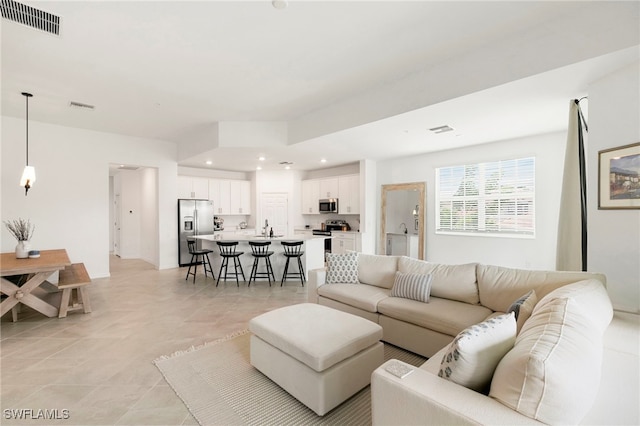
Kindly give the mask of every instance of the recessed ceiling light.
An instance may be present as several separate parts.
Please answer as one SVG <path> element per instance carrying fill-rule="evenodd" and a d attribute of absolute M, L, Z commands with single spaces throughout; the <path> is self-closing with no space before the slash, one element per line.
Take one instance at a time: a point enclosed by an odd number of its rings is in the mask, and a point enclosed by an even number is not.
<path fill-rule="evenodd" d="M 288 164 L 286 167 L 285 165 L 285 169 L 288 170 L 291 168 Z"/>
<path fill-rule="evenodd" d="M 257 170 L 262 170 L 262 167 L 261 166 L 257 166 L 256 169 Z"/>
<path fill-rule="evenodd" d="M 266 158 L 264 156 L 260 156 L 258 159 L 260 161 L 265 161 Z"/>
<path fill-rule="evenodd" d="M 328 161 L 324 158 L 323 158 L 319 161 L 322 163 L 326 163 Z"/>
<path fill-rule="evenodd" d="M 273 0 L 272 2 L 272 6 L 276 9 L 281 10 L 286 8 L 288 4 L 287 0 Z"/>
<path fill-rule="evenodd" d="M 212 163 L 212 161 L 211 160 L 207 160 L 206 163 L 207 165 L 211 165 Z"/>

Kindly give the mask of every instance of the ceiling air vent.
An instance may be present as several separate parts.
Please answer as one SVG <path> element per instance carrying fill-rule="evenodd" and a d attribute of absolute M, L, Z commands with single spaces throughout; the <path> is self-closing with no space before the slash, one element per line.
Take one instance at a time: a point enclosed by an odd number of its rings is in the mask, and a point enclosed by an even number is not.
<path fill-rule="evenodd" d="M 428 129 L 433 133 L 438 134 L 452 131 L 455 130 L 451 127 L 447 125 L 445 125 L 441 126 Z"/>
<path fill-rule="evenodd" d="M 1 0 L 0 7 L 2 17 L 9 20 L 52 34 L 59 35 L 60 17 L 36 8 L 11 0 Z"/>
<path fill-rule="evenodd" d="M 72 101 L 71 100 L 69 106 L 72 107 L 78 108 L 91 110 L 95 109 L 95 106 L 78 102 Z"/>

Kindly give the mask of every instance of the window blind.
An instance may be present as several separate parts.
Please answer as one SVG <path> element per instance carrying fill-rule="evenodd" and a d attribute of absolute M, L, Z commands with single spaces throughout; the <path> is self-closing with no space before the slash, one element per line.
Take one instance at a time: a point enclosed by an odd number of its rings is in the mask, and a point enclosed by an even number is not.
<path fill-rule="evenodd" d="M 522 158 L 441 168 L 436 168 L 436 233 L 467 233 L 487 235 L 512 235 L 535 236 L 535 157 Z"/>

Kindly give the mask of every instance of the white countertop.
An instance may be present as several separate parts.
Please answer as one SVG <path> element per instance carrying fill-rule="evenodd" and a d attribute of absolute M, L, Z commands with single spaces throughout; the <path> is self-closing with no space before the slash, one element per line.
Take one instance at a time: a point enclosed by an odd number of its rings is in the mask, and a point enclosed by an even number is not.
<path fill-rule="evenodd" d="M 296 241 L 305 241 L 310 240 L 331 238 L 331 237 L 297 234 L 299 235 L 285 236 L 275 236 L 272 238 L 268 237 L 266 238 L 260 235 L 249 235 L 235 234 L 215 233 L 217 234 L 198 235 L 193 238 L 210 241 L 262 241 L 266 240 L 273 241 L 285 241 L 289 240 Z"/>

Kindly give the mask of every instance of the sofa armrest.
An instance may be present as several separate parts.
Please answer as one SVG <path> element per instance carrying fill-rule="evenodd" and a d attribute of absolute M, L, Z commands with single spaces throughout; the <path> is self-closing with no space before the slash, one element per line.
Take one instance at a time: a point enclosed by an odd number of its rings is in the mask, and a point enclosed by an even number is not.
<path fill-rule="evenodd" d="M 317 289 L 326 283 L 326 268 L 320 268 L 308 271 L 308 280 L 307 299 L 309 303 L 318 303 L 318 294 Z"/>
<path fill-rule="evenodd" d="M 371 384 L 372 418 L 373 425 L 437 425 L 450 424 L 463 425 L 498 424 L 511 425 L 541 425 L 540 422 L 520 414 L 497 401 L 491 398 L 441 378 L 431 373 L 397 360 L 390 360 L 373 372 Z M 391 363 L 400 363 L 412 368 L 413 372 L 401 379 L 384 370 Z"/>

